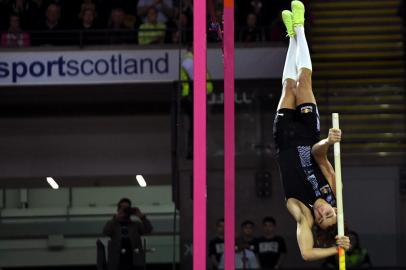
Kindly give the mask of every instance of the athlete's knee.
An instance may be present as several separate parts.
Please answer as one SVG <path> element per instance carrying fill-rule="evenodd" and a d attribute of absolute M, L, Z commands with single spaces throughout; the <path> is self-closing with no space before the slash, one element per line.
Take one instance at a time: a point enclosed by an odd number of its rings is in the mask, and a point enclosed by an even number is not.
<path fill-rule="evenodd" d="M 312 72 L 311 70 L 306 68 L 302 68 L 300 71 L 297 83 L 298 83 L 298 85 L 303 87 L 307 87 L 311 88 L 312 80 Z"/>
<path fill-rule="evenodd" d="M 290 94 L 295 95 L 297 84 L 298 83 L 294 80 L 292 79 L 288 79 L 284 81 L 283 85 L 283 89 L 285 93 L 286 94 Z"/>

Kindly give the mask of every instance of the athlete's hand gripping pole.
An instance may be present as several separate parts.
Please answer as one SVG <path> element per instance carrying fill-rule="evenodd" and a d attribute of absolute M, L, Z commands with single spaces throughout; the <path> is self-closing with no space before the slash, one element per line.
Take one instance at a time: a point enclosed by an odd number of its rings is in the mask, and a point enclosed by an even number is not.
<path fill-rule="evenodd" d="M 336 142 L 334 145 L 334 161 L 335 173 L 337 205 L 337 216 L 338 236 L 344 236 L 344 216 L 343 205 L 342 186 L 341 163 L 341 157 L 340 142 Z M 345 257 L 345 252 L 344 248 L 340 247 L 338 248 L 339 260 L 339 270 L 346 270 Z M 332 120 L 333 128 L 339 129 L 339 113 L 332 113 Z"/>

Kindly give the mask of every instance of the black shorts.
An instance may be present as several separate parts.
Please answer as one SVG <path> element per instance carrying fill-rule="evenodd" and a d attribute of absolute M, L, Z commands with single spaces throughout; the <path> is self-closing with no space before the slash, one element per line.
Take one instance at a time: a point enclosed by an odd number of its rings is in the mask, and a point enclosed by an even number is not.
<path fill-rule="evenodd" d="M 320 119 L 317 107 L 314 103 L 305 103 L 300 105 L 295 109 L 282 109 L 278 110 L 276 116 L 275 115 L 273 134 L 278 150 L 282 150 L 288 148 L 300 145 L 312 145 L 316 143 L 320 140 Z"/>

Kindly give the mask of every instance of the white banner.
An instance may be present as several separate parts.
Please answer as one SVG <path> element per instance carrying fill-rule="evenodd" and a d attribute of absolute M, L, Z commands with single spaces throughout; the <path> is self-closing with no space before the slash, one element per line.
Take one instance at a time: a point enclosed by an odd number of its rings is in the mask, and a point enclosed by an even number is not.
<path fill-rule="evenodd" d="M 0 85 L 49 85 L 72 84 L 88 84 L 138 82 L 171 82 L 179 79 L 179 61 L 178 50 L 174 49 L 150 50 L 134 50 L 111 50 L 67 51 L 31 52 L 27 51 L 11 52 L 4 51 L 0 52 Z M 236 60 L 235 75 L 237 79 L 281 78 L 286 48 L 246 48 L 236 49 Z M 208 49 L 208 67 L 213 79 L 223 79 L 223 61 L 220 49 Z"/>

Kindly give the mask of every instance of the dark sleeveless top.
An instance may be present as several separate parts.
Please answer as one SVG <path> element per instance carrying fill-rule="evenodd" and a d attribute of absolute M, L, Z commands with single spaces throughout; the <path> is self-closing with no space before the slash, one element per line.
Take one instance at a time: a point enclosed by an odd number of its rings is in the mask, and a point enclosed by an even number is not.
<path fill-rule="evenodd" d="M 311 146 L 305 146 L 297 146 L 293 148 L 285 149 L 279 152 L 279 162 L 282 176 L 282 180 L 286 199 L 294 198 L 300 201 L 310 209 L 311 209 L 315 201 L 319 198 L 323 199 L 333 206 L 336 206 L 336 199 L 332 190 L 328 182 L 322 173 L 318 165 L 311 154 Z"/>

